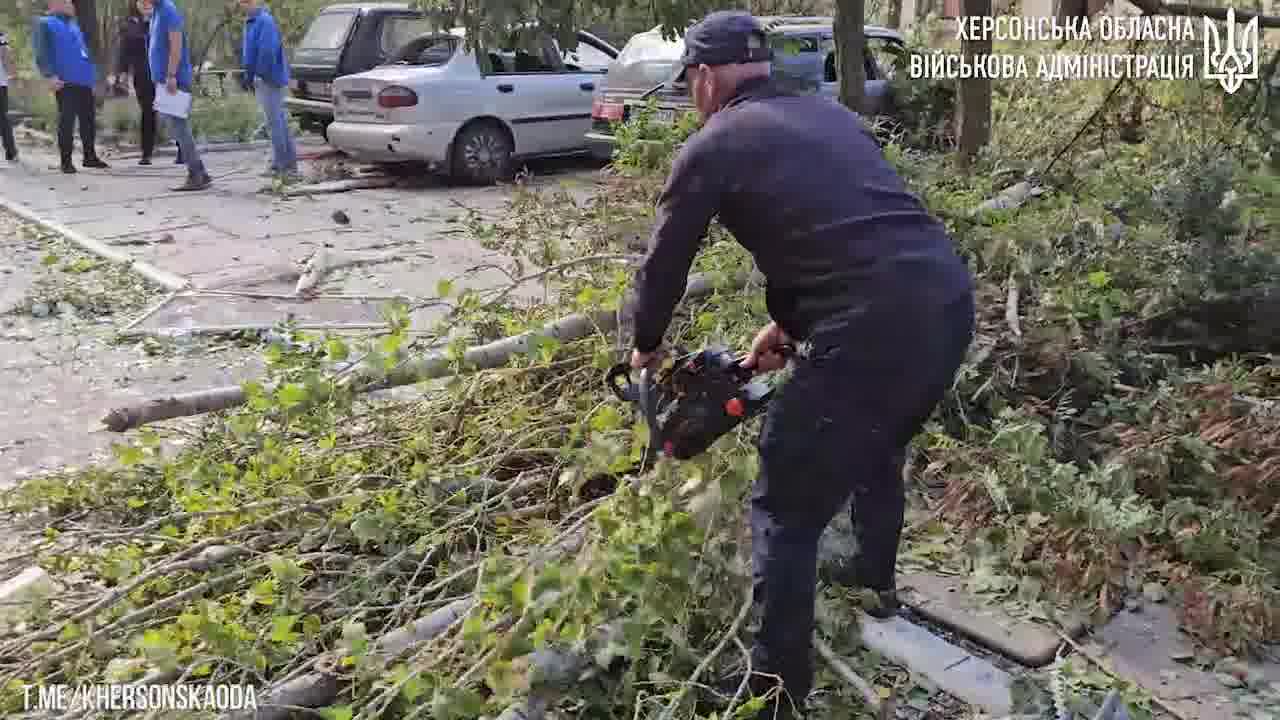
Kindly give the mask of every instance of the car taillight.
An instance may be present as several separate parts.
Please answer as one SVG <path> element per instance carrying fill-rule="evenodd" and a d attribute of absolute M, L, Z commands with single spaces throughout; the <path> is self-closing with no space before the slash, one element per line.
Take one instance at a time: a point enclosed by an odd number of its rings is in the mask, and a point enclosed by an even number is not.
<path fill-rule="evenodd" d="M 410 107 L 418 104 L 418 98 L 415 92 L 411 89 L 399 86 L 391 86 L 382 90 L 377 97 L 377 102 L 380 107 L 387 108 L 395 108 Z"/>
<path fill-rule="evenodd" d="M 624 116 L 624 106 L 619 103 L 608 103 L 598 99 L 594 99 L 592 109 L 592 119 L 615 121 L 622 121 Z"/>

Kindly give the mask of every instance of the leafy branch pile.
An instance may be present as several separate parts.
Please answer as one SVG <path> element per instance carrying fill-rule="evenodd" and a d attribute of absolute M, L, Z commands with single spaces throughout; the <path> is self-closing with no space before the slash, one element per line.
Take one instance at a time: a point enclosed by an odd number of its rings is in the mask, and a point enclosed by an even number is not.
<path fill-rule="evenodd" d="M 439 336 L 456 374 L 413 402 L 365 401 L 343 376 L 358 364 L 394 373 L 420 351 L 404 330 L 404 308 L 392 309 L 396 330 L 367 344 L 301 335 L 268 350 L 270 376 L 247 387 L 247 404 L 176 437 L 185 445 L 171 456 L 154 430 L 117 451 L 120 466 L 31 480 L 5 497 L 23 550 L 4 560 L 6 573 L 37 562 L 65 586 L 6 636 L 0 656 L 5 712 L 20 709 L 24 683 L 185 680 L 248 683 L 260 688 L 260 705 L 320 707 L 325 718 L 522 718 L 562 711 L 570 717 L 744 717 L 762 701 L 711 686 L 729 670 L 746 668 L 747 534 L 740 507 L 756 468 L 749 427 L 694 462 L 637 473 L 645 429 L 599 382 L 627 344 L 602 332 L 571 342 L 542 336 L 504 369 L 465 372 L 463 347 L 538 327 L 570 311 L 621 307 L 631 272 L 617 260 L 638 250 L 672 150 L 693 127 L 647 127 L 624 130 L 618 162 L 589 202 L 567 191 L 518 188 L 506 218 L 494 224 L 472 215 L 466 226 L 484 245 L 512 257 L 510 276 L 544 282 L 546 303 L 527 307 L 507 293 L 456 292 L 448 281 L 437 289 L 453 310 Z M 1216 651 L 1242 653 L 1280 638 L 1277 556 L 1280 421 L 1274 284 L 1280 181 L 1258 162 L 1259 125 L 1207 107 L 1220 97 L 1208 86 L 1148 83 L 1142 89 L 1081 82 L 1001 86 L 994 147 L 967 176 L 902 134 L 885 151 L 951 230 L 979 280 L 979 335 L 954 389 L 920 441 L 914 483 L 920 509 L 945 521 L 940 531 L 908 540 L 907 556 L 970 572 L 977 582 L 1034 613 L 1075 605 L 1110 612 L 1129 594 L 1158 586 L 1176 592 L 1184 624 Z M 762 293 L 751 283 L 686 305 L 667 339 L 684 348 L 715 342 L 743 348 L 765 319 Z M 724 278 L 750 270 L 750 258 L 714 225 L 695 270 Z M 849 656 L 851 609 L 828 594 L 818 617 L 841 654 Z M 829 677 L 819 683 L 831 717 L 864 711 L 857 694 Z M 972 213 L 981 202 L 1021 180 L 1044 189 L 1013 208 Z M 886 692 L 907 680 L 883 664 L 871 680 Z"/>

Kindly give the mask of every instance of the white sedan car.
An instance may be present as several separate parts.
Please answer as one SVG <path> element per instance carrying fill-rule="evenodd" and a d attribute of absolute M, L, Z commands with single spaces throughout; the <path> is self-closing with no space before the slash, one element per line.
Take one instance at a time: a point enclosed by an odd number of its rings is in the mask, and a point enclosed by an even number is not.
<path fill-rule="evenodd" d="M 510 175 L 515 159 L 586 152 L 585 135 L 591 127 L 592 93 L 618 51 L 603 40 L 584 32 L 577 33 L 579 44 L 575 50 L 562 53 L 555 40 L 540 33 L 528 33 L 525 41 L 503 51 L 466 49 L 462 29 L 427 35 L 407 43 L 390 63 L 362 73 L 341 77 L 333 83 L 334 121 L 327 130 L 329 144 L 356 159 L 371 162 L 422 162 L 467 182 L 490 183 Z"/>

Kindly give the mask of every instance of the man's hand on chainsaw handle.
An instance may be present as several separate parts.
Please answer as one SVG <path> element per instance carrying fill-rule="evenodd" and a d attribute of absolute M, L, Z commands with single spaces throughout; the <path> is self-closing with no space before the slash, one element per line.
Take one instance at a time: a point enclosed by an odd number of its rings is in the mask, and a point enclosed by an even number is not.
<path fill-rule="evenodd" d="M 637 350 L 633 350 L 631 361 L 631 367 L 634 369 L 642 369 L 646 367 L 656 367 L 658 362 L 662 356 L 662 351 L 659 349 L 653 352 L 647 353 Z"/>
<path fill-rule="evenodd" d="M 786 365 L 787 359 L 784 354 L 780 351 L 780 347 L 791 343 L 791 339 L 775 322 L 771 322 L 758 333 L 746 358 L 741 362 L 741 366 L 753 370 L 758 374 L 778 370 Z"/>

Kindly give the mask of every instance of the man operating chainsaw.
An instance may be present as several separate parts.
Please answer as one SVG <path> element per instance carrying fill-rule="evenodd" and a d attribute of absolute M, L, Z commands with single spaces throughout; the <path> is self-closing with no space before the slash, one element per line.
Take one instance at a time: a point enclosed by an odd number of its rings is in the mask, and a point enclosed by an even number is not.
<path fill-rule="evenodd" d="M 906 448 L 948 389 L 972 339 L 974 311 L 971 276 L 944 229 L 905 187 L 856 113 L 820 95 L 788 95 L 772 83 L 768 36 L 748 13 L 728 11 L 711 14 L 687 32 L 680 74 L 705 124 L 679 151 L 659 202 L 649 250 L 636 279 L 634 369 L 656 364 L 663 338 L 710 220 L 715 216 L 754 257 L 767 282 L 766 301 L 773 321 L 760 331 L 743 365 L 761 374 L 785 366 L 781 346 L 795 346 L 793 375 L 771 403 L 758 444 L 762 467 L 751 497 L 754 596 L 761 616 L 751 664 L 756 672 L 780 676 L 792 703 L 802 707 L 812 682 L 811 644 L 820 535 L 850 497 L 860 553 L 834 580 L 871 591 L 881 602 L 872 613 L 884 619 L 896 613 L 895 566 L 904 513 L 902 474 Z"/>

